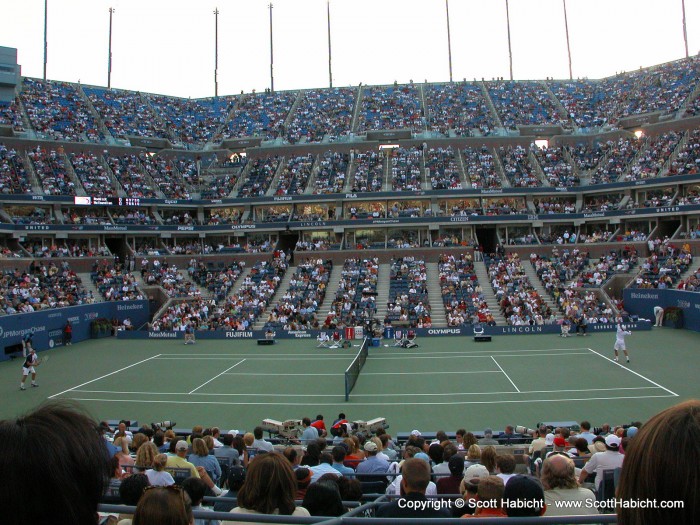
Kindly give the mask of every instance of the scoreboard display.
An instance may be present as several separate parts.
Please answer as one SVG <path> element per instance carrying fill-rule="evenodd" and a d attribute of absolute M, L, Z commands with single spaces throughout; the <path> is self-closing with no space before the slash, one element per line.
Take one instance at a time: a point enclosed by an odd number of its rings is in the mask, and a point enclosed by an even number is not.
<path fill-rule="evenodd" d="M 80 206 L 118 206 L 137 207 L 141 205 L 140 198 L 116 197 L 101 197 L 79 196 L 74 196 L 74 204 Z"/>

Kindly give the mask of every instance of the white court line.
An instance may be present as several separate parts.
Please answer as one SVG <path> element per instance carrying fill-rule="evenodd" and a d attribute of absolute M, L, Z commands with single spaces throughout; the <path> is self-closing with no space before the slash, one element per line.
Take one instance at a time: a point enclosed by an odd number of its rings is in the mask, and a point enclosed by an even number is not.
<path fill-rule="evenodd" d="M 400 360 L 404 361 L 414 359 L 450 359 L 473 358 L 490 358 L 491 355 L 464 354 L 445 356 L 435 356 L 429 355 L 400 355 L 389 357 L 370 356 L 368 359 L 372 361 L 381 360 Z M 328 357 L 318 356 L 314 358 L 309 358 L 297 357 L 293 355 L 285 355 L 285 357 L 275 358 L 274 361 L 320 361 L 337 360 L 348 361 L 348 359 L 354 355 L 349 355 L 345 357 Z M 553 352 L 555 353 L 497 354 L 500 357 L 522 357 L 555 356 L 589 355 L 589 352 Z M 238 359 L 242 356 L 223 356 L 221 357 L 162 357 L 158 360 L 194 360 L 198 361 L 209 360 L 231 360 Z M 269 356 L 246 357 L 247 360 L 259 360 L 270 361 Z"/>
<path fill-rule="evenodd" d="M 516 394 L 516 392 L 508 391 L 466 392 L 462 391 L 458 392 L 422 393 L 358 393 L 354 395 L 357 397 L 410 397 L 415 396 L 420 397 L 435 396 L 462 396 Z M 123 391 L 89 390 L 77 389 L 72 392 L 85 393 L 124 394 L 147 395 L 181 395 L 238 397 L 251 396 L 262 396 L 258 393 L 213 393 L 169 392 Z M 643 387 L 622 387 L 579 389 L 543 390 L 519 391 L 520 394 L 550 393 L 556 393 L 569 392 L 576 393 L 606 391 L 631 390 L 654 389 L 658 387 L 652 386 L 645 386 Z M 344 398 L 344 394 L 303 394 L 281 393 L 265 393 L 262 397 L 334 397 Z M 496 373 L 502 373 L 499 371 L 493 371 Z"/>
<path fill-rule="evenodd" d="M 657 387 L 662 389 L 668 392 L 674 396 L 679 398 L 679 395 L 666 388 L 655 382 L 647 378 L 641 374 L 629 368 L 624 366 L 620 363 L 613 360 L 589 348 L 591 352 L 626 370 L 656 386 Z"/>
<path fill-rule="evenodd" d="M 374 376 L 397 375 L 426 375 L 427 372 L 366 372 L 362 371 L 361 376 Z M 502 373 L 500 371 L 494 370 L 488 370 L 484 371 L 441 371 L 437 372 L 433 371 L 428 373 L 431 375 L 462 374 Z M 291 376 L 321 376 L 344 377 L 344 373 L 285 373 L 283 374 L 276 374 L 284 377 Z M 225 375 L 256 376 L 264 376 L 269 377 L 271 373 L 256 373 L 232 372 Z"/>
<path fill-rule="evenodd" d="M 490 356 L 493 361 L 498 367 L 501 371 L 506 377 L 516 390 L 516 391 L 520 393 L 521 392 L 512 380 L 508 375 L 503 369 L 493 356 Z"/>
<path fill-rule="evenodd" d="M 216 379 L 230 370 L 234 368 L 242 363 L 246 361 L 246 359 L 242 359 L 237 363 L 227 369 L 199 386 L 193 390 L 188 393 L 192 394 L 198 390 L 212 381 Z"/>
<path fill-rule="evenodd" d="M 83 386 L 94 382 L 110 376 L 120 372 L 148 361 L 156 358 L 162 354 L 158 354 L 133 364 L 91 380 L 76 386 L 53 395 L 48 397 L 50 399 L 63 394 L 72 390 L 77 389 Z"/>
<path fill-rule="evenodd" d="M 343 402 L 343 406 L 379 406 L 383 407 L 392 406 L 411 406 L 424 405 L 428 406 L 441 405 L 472 405 L 518 403 L 551 403 L 571 401 L 582 401 L 607 400 L 661 398 L 676 397 L 669 395 L 653 395 L 649 396 L 627 396 L 544 399 L 506 400 L 480 401 L 421 402 L 378 403 L 368 402 Z M 292 406 L 296 407 L 300 406 L 299 401 L 291 402 L 248 402 L 214 401 L 210 400 L 198 401 L 160 400 L 145 399 L 135 400 L 131 399 L 69 398 L 78 401 L 111 402 L 162 404 L 191 404 L 196 405 L 200 404 L 213 405 L 244 406 L 259 405 Z M 322 406 L 337 407 L 339 403 L 318 403 L 314 402 L 312 406 Z"/>
<path fill-rule="evenodd" d="M 176 353 L 163 353 L 158 355 L 163 359 L 171 356 L 176 357 L 186 357 L 199 358 L 207 356 L 226 358 L 250 358 L 267 359 L 273 357 L 318 357 L 327 358 L 354 357 L 357 352 L 337 355 L 330 353 L 320 353 L 302 353 L 254 354 L 206 353 L 198 354 L 184 353 L 180 354 Z M 433 352 L 415 351 L 408 349 L 397 350 L 393 351 L 385 348 L 379 348 L 382 354 L 388 354 L 395 353 L 401 356 L 406 356 L 421 355 L 430 356 L 442 354 L 449 354 L 470 355 L 478 353 L 524 352 L 559 351 L 569 351 L 590 350 L 585 346 L 584 348 L 573 348 L 519 349 L 506 349 L 462 351 L 437 351 Z"/>

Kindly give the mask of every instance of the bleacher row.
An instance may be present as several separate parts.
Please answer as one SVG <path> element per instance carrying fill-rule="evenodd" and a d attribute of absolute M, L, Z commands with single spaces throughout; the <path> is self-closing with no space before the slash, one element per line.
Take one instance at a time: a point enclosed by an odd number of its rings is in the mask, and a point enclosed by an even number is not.
<path fill-rule="evenodd" d="M 108 135 L 122 141 L 134 136 L 170 139 L 175 144 L 195 147 L 229 138 L 259 136 L 267 140 L 280 138 L 291 144 L 328 142 L 369 131 L 391 129 L 409 129 L 416 133 L 429 132 L 441 136 L 489 135 L 498 129 L 512 130 L 521 125 L 550 125 L 582 130 L 613 128 L 625 117 L 653 112 L 669 115 L 691 116 L 697 114 L 697 99 L 694 95 L 698 80 L 698 58 L 693 57 L 599 80 L 542 81 L 481 81 L 441 84 L 374 86 L 304 90 L 299 92 L 267 92 L 195 100 L 25 78 L 16 102 L 1 108 L 0 122 L 23 132 L 27 125 L 41 138 L 85 142 L 104 142 Z"/>

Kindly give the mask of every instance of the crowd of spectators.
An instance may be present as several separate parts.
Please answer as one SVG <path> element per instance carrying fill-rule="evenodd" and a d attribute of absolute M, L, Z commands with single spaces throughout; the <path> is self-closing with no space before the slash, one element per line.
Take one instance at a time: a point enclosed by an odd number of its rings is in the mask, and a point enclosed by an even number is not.
<path fill-rule="evenodd" d="M 65 260 L 59 265 L 52 262 L 46 263 L 33 261 L 25 273 L 17 268 L 5 272 L 0 279 L 0 310 L 5 314 L 29 313 L 46 309 L 78 305 L 83 304 L 88 297 L 81 280 Z"/>
<path fill-rule="evenodd" d="M 480 149 L 472 148 L 466 148 L 462 150 L 462 154 L 464 166 L 468 179 L 473 189 L 496 189 L 502 187 L 501 177 L 498 172 L 495 159 L 490 149 L 483 145 Z"/>
<path fill-rule="evenodd" d="M 50 209 L 27 206 L 21 206 L 19 207 L 11 207 L 5 208 L 5 210 L 11 218 L 14 224 L 34 225 L 43 224 L 51 224 L 55 223 L 55 218 Z"/>
<path fill-rule="evenodd" d="M 309 257 L 299 263 L 289 283 L 288 288 L 268 315 L 266 327 L 274 330 L 280 328 L 287 330 L 308 329 L 315 329 L 320 328 L 320 321 L 318 315 L 319 306 L 323 303 L 327 290 L 328 283 L 333 266 L 331 261 L 313 257 Z"/>
<path fill-rule="evenodd" d="M 303 194 L 313 169 L 315 161 L 315 156 L 309 153 L 305 155 L 298 155 L 290 157 L 283 168 L 277 180 L 277 187 L 275 190 L 275 195 L 298 195 Z"/>
<path fill-rule="evenodd" d="M 563 148 L 559 147 L 540 148 L 535 146 L 532 150 L 539 163 L 550 186 L 555 187 L 572 187 L 580 185 L 580 179 L 573 167 L 567 160 L 563 152 Z"/>
<path fill-rule="evenodd" d="M 478 281 L 474 268 L 474 263 L 470 254 L 441 254 L 438 261 L 438 268 L 441 294 L 446 314 L 447 326 L 454 327 L 477 322 L 488 325 L 496 325 L 492 314 L 484 298 L 482 288 Z"/>
<path fill-rule="evenodd" d="M 593 243 L 606 242 L 610 240 L 614 232 L 609 230 L 607 225 L 605 226 L 600 225 L 588 228 L 588 231 L 580 231 L 578 237 L 578 242 L 583 243 Z"/>
<path fill-rule="evenodd" d="M 579 172 L 583 174 L 596 168 L 601 160 L 606 154 L 613 142 L 601 143 L 596 142 L 592 144 L 579 144 L 574 146 L 568 145 L 563 147 L 575 164 Z"/>
<path fill-rule="evenodd" d="M 29 151 L 27 155 L 41 184 L 44 194 L 49 195 L 75 195 L 76 191 L 75 184 L 68 173 L 63 155 L 55 150 L 47 151 L 38 145 L 36 148 Z"/>
<path fill-rule="evenodd" d="M 127 267 L 119 263 L 113 263 L 106 260 L 94 262 L 91 273 L 91 279 L 104 299 L 110 301 L 144 300 L 145 297 L 138 288 L 135 275 L 132 274 Z"/>
<path fill-rule="evenodd" d="M 259 158 L 250 161 L 251 167 L 245 180 L 242 184 L 238 192 L 238 198 L 264 196 L 271 184 L 274 178 L 281 160 L 278 156 Z"/>
<path fill-rule="evenodd" d="M 576 206 L 575 199 L 573 199 L 562 197 L 545 197 L 539 198 L 535 197 L 533 200 L 533 205 L 538 214 L 567 214 L 576 212 Z"/>
<path fill-rule="evenodd" d="M 591 176 L 590 184 L 605 184 L 615 182 L 626 172 L 630 164 L 634 159 L 640 147 L 640 142 L 636 139 L 620 138 L 616 141 L 609 140 L 602 146 L 603 150 L 600 161 Z"/>
<path fill-rule="evenodd" d="M 136 136 L 156 138 L 170 138 L 166 124 L 157 117 L 149 103 L 141 93 L 127 91 L 94 87 L 83 87 L 83 90 L 100 116 L 106 127 L 115 138 L 126 140 L 128 136 Z"/>
<path fill-rule="evenodd" d="M 201 293 L 200 288 L 181 273 L 175 264 L 168 264 L 157 259 L 149 260 L 144 258 L 141 263 L 140 271 L 141 277 L 145 285 L 150 286 L 160 286 L 170 298 L 200 297 Z"/>
<path fill-rule="evenodd" d="M 75 172 L 88 195 L 108 197 L 116 196 L 113 182 L 102 159 L 98 156 L 90 152 L 75 154 L 71 154 L 69 158 Z M 65 182 L 71 194 L 75 193 L 72 182 L 66 173 L 65 178 Z"/>
<path fill-rule="evenodd" d="M 246 262 L 241 262 L 235 261 L 225 266 L 222 262 L 218 268 L 214 268 L 211 262 L 207 264 L 202 260 L 192 259 L 189 263 L 187 271 L 191 279 L 199 284 L 200 287 L 207 290 L 217 303 L 228 296 L 237 280 L 242 273 Z"/>
<path fill-rule="evenodd" d="M 348 258 L 344 262 L 336 294 L 323 325 L 327 329 L 342 328 L 346 326 L 357 326 L 360 321 L 374 318 L 377 312 L 377 306 L 376 301 L 379 264 L 377 259 Z"/>
<path fill-rule="evenodd" d="M 425 152 L 425 165 L 427 172 L 427 178 L 429 178 L 433 190 L 451 189 L 462 189 L 462 177 L 453 148 L 450 146 L 444 147 L 432 147 Z"/>
<path fill-rule="evenodd" d="M 124 224 L 145 225 L 156 224 L 157 222 L 155 218 L 148 209 L 140 208 L 121 208 L 110 211 L 112 218 L 115 224 Z"/>
<path fill-rule="evenodd" d="M 142 198 L 156 198 L 157 195 L 151 182 L 144 172 L 137 155 L 133 154 L 127 154 L 118 156 L 110 155 L 105 155 L 105 160 L 123 189 L 129 197 Z"/>
<path fill-rule="evenodd" d="M 148 175 L 167 199 L 190 199 L 191 196 L 188 184 L 184 179 L 180 171 L 172 161 L 160 156 L 151 155 L 141 152 L 138 157 L 142 167 Z"/>
<path fill-rule="evenodd" d="M 87 208 L 71 208 L 63 210 L 64 223 L 71 224 L 100 225 L 112 224 L 106 208 L 85 207 Z"/>
<path fill-rule="evenodd" d="M 688 132 L 686 140 L 677 150 L 676 156 L 670 160 L 667 176 L 684 175 L 695 175 L 700 173 L 700 127 Z"/>
<path fill-rule="evenodd" d="M 610 211 L 619 209 L 623 196 L 623 195 L 619 193 L 617 194 L 610 194 L 590 196 L 585 196 L 583 202 L 583 207 L 582 212 L 584 213 L 598 211 Z"/>
<path fill-rule="evenodd" d="M 322 142 L 327 136 L 331 142 L 350 134 L 356 95 L 356 90 L 352 88 L 339 88 L 307 90 L 303 92 L 299 105 L 294 113 L 294 117 L 287 129 L 286 139 L 293 144 L 301 142 L 314 143 Z"/>
<path fill-rule="evenodd" d="M 31 193 L 32 189 L 27 174 L 22 157 L 14 148 L 8 149 L 5 145 L 0 143 L 0 193 L 5 194 L 24 194 Z"/>
<path fill-rule="evenodd" d="M 473 130 L 477 130 L 483 136 L 489 136 L 496 126 L 481 88 L 475 83 L 461 82 L 436 85 L 429 85 L 424 88 L 424 92 L 429 131 L 437 132 L 444 136 L 473 136 Z"/>
<path fill-rule="evenodd" d="M 236 100 L 231 97 L 219 97 L 194 100 L 163 96 L 152 96 L 148 96 L 151 107 L 168 123 L 168 129 L 176 143 L 192 146 L 202 146 L 207 142 L 215 139 L 218 131 L 224 124 Z"/>
<path fill-rule="evenodd" d="M 26 251 L 34 258 L 53 258 L 72 257 L 76 258 L 87 257 L 102 257 L 111 255 L 107 246 L 103 245 L 94 246 L 87 240 L 78 239 L 74 240 L 64 240 L 62 244 L 58 244 L 46 245 L 40 242 L 28 243 L 23 245 Z"/>
<path fill-rule="evenodd" d="M 389 294 L 387 305 L 387 319 L 393 324 L 399 324 L 403 326 L 418 327 L 432 327 L 431 308 L 428 297 L 427 268 L 424 260 L 411 257 L 393 257 L 390 266 Z"/>
<path fill-rule="evenodd" d="M 366 152 L 358 152 L 354 154 L 354 170 L 351 177 L 351 192 L 373 192 L 382 191 L 384 184 L 385 174 L 384 153 L 370 150 Z"/>
<path fill-rule="evenodd" d="M 312 193 L 316 195 L 318 194 L 341 193 L 345 185 L 347 172 L 349 168 L 349 155 L 345 153 L 326 151 L 319 158 L 319 168 L 316 174 L 314 181 Z"/>
<path fill-rule="evenodd" d="M 13 131 L 21 133 L 25 131 L 20 107 L 17 99 L 10 102 L 0 101 L 0 125 L 11 126 Z"/>
<path fill-rule="evenodd" d="M 527 149 L 519 145 L 517 146 L 499 147 L 498 150 L 506 176 L 513 187 L 538 187 L 542 185 L 542 181 L 538 177 L 530 161 Z"/>
<path fill-rule="evenodd" d="M 515 131 L 517 125 L 539 125 L 544 124 L 569 126 L 569 122 L 565 115 L 561 115 L 559 110 L 545 88 L 537 82 L 519 81 L 498 81 L 487 83 L 488 92 L 504 127 Z"/>
<path fill-rule="evenodd" d="M 283 125 L 296 99 L 296 93 L 290 92 L 267 92 L 261 93 L 253 93 L 238 99 L 238 103 L 233 111 L 233 116 L 223 131 L 223 138 L 235 138 L 256 136 L 268 140 L 274 139 L 285 135 Z"/>
<path fill-rule="evenodd" d="M 401 147 L 392 151 L 390 169 L 392 188 L 395 191 L 417 191 L 422 189 L 422 166 L 423 154 L 420 148 L 414 146 L 410 148 Z"/>
<path fill-rule="evenodd" d="M 626 182 L 655 178 L 661 175 L 667 162 L 669 161 L 674 151 L 682 138 L 682 134 L 671 131 L 657 137 L 651 138 L 641 147 L 634 160 L 626 171 L 622 180 Z"/>
<path fill-rule="evenodd" d="M 371 86 L 363 88 L 360 110 L 358 116 L 358 132 L 362 133 L 367 131 L 391 129 L 409 129 L 415 132 L 425 131 L 425 120 L 422 114 L 421 99 L 417 89 L 413 84 L 405 85 L 394 84 L 393 86 Z"/>
<path fill-rule="evenodd" d="M 488 199 L 483 201 L 483 208 L 484 214 L 488 216 L 499 215 L 526 214 L 528 212 L 524 198 L 518 198 L 504 197 L 499 199 Z"/>
<path fill-rule="evenodd" d="M 661 249 L 656 253 L 652 253 L 641 265 L 640 272 L 634 280 L 633 287 L 642 288 L 672 289 L 676 287 L 681 274 L 685 272 L 692 263 L 693 258 L 691 253 L 677 249 L 667 242 L 661 244 L 666 246 L 666 249 Z"/>
<path fill-rule="evenodd" d="M 550 308 L 532 285 L 522 266 L 518 253 L 510 253 L 505 257 L 497 258 L 485 257 L 489 277 L 495 296 L 498 301 L 502 313 L 509 325 L 541 325 L 550 321 L 554 315 Z"/>
<path fill-rule="evenodd" d="M 80 142 L 99 142 L 103 141 L 103 135 L 99 130 L 88 106 L 74 85 L 60 82 L 46 81 L 25 78 L 20 95 L 22 102 L 32 127 L 39 137 L 52 140 Z"/>

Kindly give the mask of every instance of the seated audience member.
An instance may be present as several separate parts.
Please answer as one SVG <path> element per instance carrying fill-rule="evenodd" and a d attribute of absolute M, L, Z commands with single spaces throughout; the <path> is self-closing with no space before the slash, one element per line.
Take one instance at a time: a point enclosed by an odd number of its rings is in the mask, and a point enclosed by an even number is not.
<path fill-rule="evenodd" d="M 152 468 L 145 471 L 145 473 L 149 480 L 151 486 L 166 486 L 173 485 L 175 482 L 171 474 L 164 470 L 167 463 L 167 455 L 163 454 L 158 454 L 154 459 Z"/>
<path fill-rule="evenodd" d="M 190 498 L 193 512 L 194 511 L 214 512 L 208 507 L 201 506 L 203 499 L 207 492 L 208 487 L 201 479 L 195 478 L 188 478 L 182 482 L 182 488 L 189 497 Z M 213 519 L 212 520 L 201 518 L 194 519 L 194 525 L 220 525 L 220 521 Z"/>
<path fill-rule="evenodd" d="M 136 507 L 144 492 L 145 488 L 149 486 L 148 478 L 145 474 L 138 473 L 125 477 L 119 487 L 119 493 L 122 504 Z M 132 525 L 132 520 L 133 514 L 120 514 L 118 517 L 118 525 Z"/>
<path fill-rule="evenodd" d="M 375 479 L 370 475 L 385 474 L 389 468 L 389 463 L 384 459 L 378 457 L 378 447 L 374 441 L 369 440 L 364 443 L 364 449 L 366 457 L 364 461 L 360 462 L 355 470 L 357 476 L 360 481 L 374 481 Z M 362 476 L 366 474 L 371 476 Z"/>
<path fill-rule="evenodd" d="M 324 516 L 337 517 L 343 514 L 348 510 L 343 506 L 338 484 L 332 480 L 324 479 L 309 485 L 301 505 L 308 510 L 311 516 Z"/>
<path fill-rule="evenodd" d="M 504 506 L 508 517 L 538 517 L 543 515 L 546 509 L 544 501 L 544 491 L 540 482 L 535 478 L 522 475 L 517 475 L 509 479 L 504 489 L 503 498 Z"/>
<path fill-rule="evenodd" d="M 235 514 L 267 514 L 293 516 L 310 516 L 309 512 L 303 507 L 295 506 L 296 485 L 294 473 L 287 459 L 280 454 L 269 453 L 258 456 L 249 465 L 245 482 L 239 491 L 237 497 L 238 506 L 231 510 L 232 520 L 236 519 Z M 225 521 L 223 525 L 233 525 L 238 521 Z"/>
<path fill-rule="evenodd" d="M 195 466 L 186 459 L 189 446 L 185 440 L 176 441 L 175 450 L 175 455 L 168 456 L 166 468 L 185 468 L 190 470 L 190 475 L 193 477 L 200 477 L 200 476 Z"/>
<path fill-rule="evenodd" d="M 591 473 L 596 472 L 595 482 L 596 490 L 599 494 L 601 484 L 603 479 L 603 472 L 606 470 L 612 470 L 622 467 L 625 456 L 619 452 L 619 447 L 621 442 L 620 438 L 613 434 L 609 434 L 605 439 L 605 444 L 606 450 L 603 452 L 598 452 L 592 455 L 588 462 L 584 466 L 579 477 L 579 484 L 582 484 Z"/>
<path fill-rule="evenodd" d="M 355 476 L 355 471 L 351 468 L 344 465 L 344 461 L 346 456 L 346 451 L 345 447 L 341 445 L 338 445 L 333 447 L 331 451 L 333 459 L 332 467 L 339 472 L 342 476 Z"/>
<path fill-rule="evenodd" d="M 3 525 L 37 524 L 48 523 L 59 525 L 95 525 L 97 521 L 97 506 L 109 479 L 108 458 L 104 440 L 96 429 L 98 424 L 73 405 L 52 402 L 44 405 L 26 415 L 17 418 L 0 421 L 0 470 L 5 480 L 0 487 L 0 505 Z"/>
<path fill-rule="evenodd" d="M 580 487 L 575 477 L 575 466 L 573 460 L 561 454 L 551 456 L 545 460 L 542 469 L 541 480 L 545 490 L 544 497 L 547 507 L 544 516 L 583 515 L 594 515 L 599 513 L 594 505 L 596 499 L 594 493 L 589 489 Z M 562 501 L 579 502 L 579 506 L 564 507 L 555 504 Z"/>
<path fill-rule="evenodd" d="M 459 517 L 465 514 L 473 514 L 476 509 L 476 505 L 472 503 L 478 499 L 477 491 L 480 480 L 490 475 L 487 469 L 482 465 L 476 465 L 469 466 L 465 471 L 464 478 L 460 484 L 458 493 L 462 494 L 462 498 L 465 502 L 462 508 L 456 505 L 452 507 L 453 517 Z"/>
<path fill-rule="evenodd" d="M 203 438 L 195 438 L 192 442 L 192 454 L 189 454 L 188 461 L 196 467 L 203 467 L 211 479 L 216 483 L 221 476 L 221 467 L 215 456 L 209 454 L 209 450 Z"/>
<path fill-rule="evenodd" d="M 234 465 L 229 470 L 227 481 L 228 491 L 217 498 L 217 500 L 214 505 L 214 510 L 217 512 L 230 512 L 236 505 L 236 497 L 245 480 L 245 470 L 242 466 Z"/>
<path fill-rule="evenodd" d="M 167 487 L 148 487 L 139 501 L 134 514 L 133 525 L 194 525 L 194 521 L 190 498 L 180 487 L 174 486 Z"/>
<path fill-rule="evenodd" d="M 679 500 L 684 502 L 683 508 L 617 508 L 617 516 L 619 525 L 671 523 L 700 523 L 700 472 L 697 467 L 700 461 L 700 400 L 690 400 L 671 407 L 654 416 L 640 428 L 626 450 L 625 466 L 622 470 L 617 490 L 617 497 L 624 501 L 649 499 L 657 501 Z"/>
<path fill-rule="evenodd" d="M 416 502 L 415 505 L 407 505 L 403 502 L 396 500 L 378 507 L 375 515 L 380 518 L 431 518 L 450 517 L 448 509 L 437 509 L 429 505 L 421 506 L 418 502 L 427 502 L 426 493 L 431 474 L 430 465 L 425 461 L 414 457 L 404 461 L 402 468 L 401 491 L 404 500 Z"/>
<path fill-rule="evenodd" d="M 505 454 L 503 455 L 499 455 L 496 459 L 497 476 L 503 480 L 505 485 L 507 485 L 510 479 L 515 475 L 514 473 L 516 465 L 515 458 L 512 454 Z"/>
<path fill-rule="evenodd" d="M 502 501 L 505 487 L 502 479 L 496 476 L 491 475 L 479 479 L 476 500 L 471 500 L 474 507 L 474 514 L 463 514 L 464 518 L 475 517 L 483 518 L 490 517 L 506 517 L 507 515 L 502 505 Z"/>

